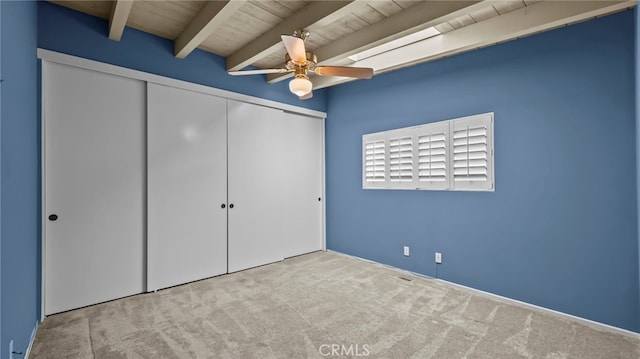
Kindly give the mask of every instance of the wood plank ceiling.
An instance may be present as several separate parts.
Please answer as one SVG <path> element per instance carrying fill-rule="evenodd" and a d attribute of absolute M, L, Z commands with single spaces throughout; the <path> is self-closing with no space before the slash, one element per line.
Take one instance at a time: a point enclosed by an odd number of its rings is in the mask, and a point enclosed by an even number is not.
<path fill-rule="evenodd" d="M 219 0 L 213 1 L 167 0 L 66 1 L 52 0 L 53 3 L 108 20 L 110 25 L 109 38 L 117 42 L 126 35 L 125 26 L 175 41 L 175 56 L 182 58 L 197 48 L 226 58 L 228 70 L 237 70 L 250 66 L 261 68 L 277 68 L 283 66 L 286 52 L 280 38 L 280 34 L 291 34 L 295 29 L 304 28 L 312 33 L 305 43 L 307 50 L 316 53 L 320 65 L 373 67 L 376 74 L 486 46 L 630 8 L 636 5 L 636 0 L 570 1 L 510 0 L 504 1 L 460 1 L 366 0 L 344 1 L 272 0 Z M 427 39 L 415 38 L 365 56 L 361 53 L 429 28 L 436 28 L 436 35 Z M 316 89 L 331 86 L 351 80 L 345 77 L 317 77 L 311 79 Z M 274 74 L 266 77 L 267 82 L 276 82 L 289 78 L 292 74 Z"/>

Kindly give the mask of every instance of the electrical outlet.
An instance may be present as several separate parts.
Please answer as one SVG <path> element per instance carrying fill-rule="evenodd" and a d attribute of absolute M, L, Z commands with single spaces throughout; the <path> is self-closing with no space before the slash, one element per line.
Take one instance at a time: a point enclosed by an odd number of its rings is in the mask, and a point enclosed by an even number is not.
<path fill-rule="evenodd" d="M 408 256 L 410 255 L 410 251 L 409 246 L 404 246 L 404 256 Z"/>
<path fill-rule="evenodd" d="M 441 264 L 442 262 L 442 253 L 438 252 L 435 252 L 435 261 L 437 264 Z"/>

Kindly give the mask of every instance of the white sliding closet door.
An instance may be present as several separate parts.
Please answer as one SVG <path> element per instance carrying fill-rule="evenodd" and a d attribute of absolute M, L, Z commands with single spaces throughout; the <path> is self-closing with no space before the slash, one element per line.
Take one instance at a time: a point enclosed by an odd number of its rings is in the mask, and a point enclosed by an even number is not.
<path fill-rule="evenodd" d="M 226 202 L 227 196 L 226 99 L 190 91 L 153 84 L 148 84 L 148 290 L 150 291 L 222 274 L 227 272 L 227 215 Z"/>
<path fill-rule="evenodd" d="M 43 62 L 44 162 L 45 231 L 44 248 L 45 314 L 51 314 L 143 292 L 145 288 L 144 279 L 144 194 L 145 84 L 140 81 L 48 62 Z"/>
<path fill-rule="evenodd" d="M 321 119 L 290 113 L 284 113 L 285 129 L 282 140 L 285 145 L 285 153 L 282 160 L 285 177 L 286 189 L 284 193 L 284 220 L 285 231 L 283 249 L 286 258 L 323 249 L 323 157 L 323 127 L 324 123 Z"/>
<path fill-rule="evenodd" d="M 284 194 L 286 190 L 286 175 L 284 171 L 289 164 L 282 160 L 286 153 L 286 142 L 282 139 L 287 130 L 282 110 L 229 100 L 228 105 L 228 156 L 229 246 L 228 251 L 229 273 L 285 259 L 284 242 L 284 217 L 285 207 Z"/>

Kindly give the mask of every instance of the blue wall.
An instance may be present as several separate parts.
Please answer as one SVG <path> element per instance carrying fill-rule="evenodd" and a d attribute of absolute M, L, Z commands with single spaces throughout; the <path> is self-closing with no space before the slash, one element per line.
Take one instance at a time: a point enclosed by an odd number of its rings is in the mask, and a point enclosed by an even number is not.
<path fill-rule="evenodd" d="M 40 156 L 38 66 L 36 55 L 37 33 L 37 7 L 34 1 L 0 1 L 1 10 L 2 84 L 2 105 L 0 113 L 0 147 L 1 165 L 0 210 L 2 224 L 0 234 L 1 255 L 0 268 L 1 298 L 1 335 L 0 358 L 7 358 L 9 353 L 9 341 L 14 339 L 14 350 L 24 352 L 39 316 L 40 278 L 39 256 L 40 246 Z"/>
<path fill-rule="evenodd" d="M 263 76 L 232 77 L 226 73 L 225 58 L 196 49 L 184 59 L 176 59 L 173 54 L 173 41 L 147 34 L 130 28 L 125 28 L 121 42 L 116 42 L 108 39 L 108 21 L 84 14 L 47 2 L 40 2 L 38 8 L 38 47 L 142 71 L 204 85 L 322 111 L 326 110 L 326 90 L 314 91 L 313 99 L 301 101 L 288 91 L 288 80 L 272 85 L 267 84 Z"/>
<path fill-rule="evenodd" d="M 2 327 L 2 268 L 2 205 L 1 207 L 2 199 L 2 169 L 1 162 L 2 150 L 1 146 L 2 126 L 2 81 L 3 76 L 2 63 L 2 45 L 3 41 L 2 20 L 2 5 L 0 2 L 0 358 L 2 358 L 2 351 L 4 348 L 3 344 Z"/>
<path fill-rule="evenodd" d="M 640 331 L 636 170 L 634 27 L 634 11 L 628 11 L 518 40 L 329 89 L 326 129 L 327 246 L 332 249 L 556 310 L 635 331 Z M 495 111 L 495 192 L 365 190 L 361 189 L 361 136 L 367 133 L 481 113 Z M 443 252 L 443 263 L 436 268 L 433 257 L 435 251 Z M 402 256 L 402 245 L 411 246 L 411 257 Z"/>
<path fill-rule="evenodd" d="M 635 86 L 636 124 L 636 188 L 638 211 L 637 223 L 640 223 L 640 144 L 640 77 L 640 71 L 638 71 L 638 64 L 640 64 L 640 27 L 638 9 L 637 6 L 634 10 L 635 30 Z M 639 227 L 638 240 L 638 244 L 639 258 L 640 256 L 640 229 Z M 640 257 L 639 259 L 638 267 L 639 273 L 639 282 L 640 280 Z M 640 311 L 639 309 L 638 318 L 640 323 Z M 639 284 L 639 292 L 640 290 L 640 282 Z"/>

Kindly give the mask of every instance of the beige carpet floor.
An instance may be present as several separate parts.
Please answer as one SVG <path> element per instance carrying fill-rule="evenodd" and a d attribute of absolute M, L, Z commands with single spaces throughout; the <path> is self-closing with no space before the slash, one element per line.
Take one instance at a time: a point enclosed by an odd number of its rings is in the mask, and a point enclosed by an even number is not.
<path fill-rule="evenodd" d="M 591 359 L 640 358 L 640 340 L 545 312 L 536 310 L 434 280 L 416 276 L 331 252 L 317 252 L 257 268 L 196 282 L 153 293 L 143 294 L 47 317 L 38 330 L 29 359 L 52 358 L 229 358 L 240 359 L 263 358 L 500 358 Z"/>

